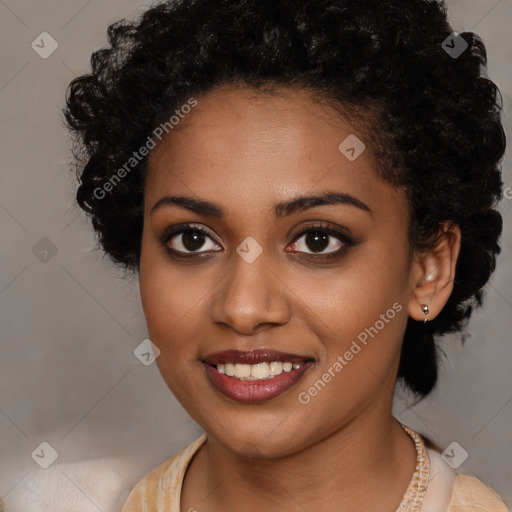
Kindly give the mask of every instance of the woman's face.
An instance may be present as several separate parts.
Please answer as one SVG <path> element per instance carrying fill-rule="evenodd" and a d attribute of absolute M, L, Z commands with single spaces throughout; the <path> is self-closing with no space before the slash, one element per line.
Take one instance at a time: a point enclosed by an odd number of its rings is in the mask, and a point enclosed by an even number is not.
<path fill-rule="evenodd" d="M 313 445 L 354 421 L 376 421 L 389 416 L 401 345 L 414 284 L 407 234 L 408 212 L 404 194 L 379 179 L 368 140 L 331 110 L 313 101 L 305 92 L 284 89 L 273 95 L 259 95 L 248 90 L 223 88 L 197 99 L 197 104 L 150 154 L 145 192 L 145 215 L 140 266 L 140 289 L 150 338 L 160 351 L 157 363 L 164 379 L 184 408 L 207 432 L 232 451 L 274 457 L 293 453 Z"/>

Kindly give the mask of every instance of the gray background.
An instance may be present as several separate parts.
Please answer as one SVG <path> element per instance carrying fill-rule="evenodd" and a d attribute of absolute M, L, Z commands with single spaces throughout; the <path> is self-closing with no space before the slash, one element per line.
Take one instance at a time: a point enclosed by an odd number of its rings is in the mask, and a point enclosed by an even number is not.
<path fill-rule="evenodd" d="M 0 46 L 1 172 L 0 219 L 2 234 L 0 265 L 0 385 L 0 496 L 4 496 L 7 511 L 26 512 L 71 510 L 62 500 L 70 502 L 76 511 L 117 511 L 131 487 L 150 469 L 199 436 L 200 431 L 168 391 L 155 365 L 145 366 L 132 354 L 146 334 L 136 281 L 124 279 L 96 248 L 91 228 L 74 203 L 74 186 L 69 169 L 71 158 L 61 112 L 66 87 L 73 77 L 88 71 L 90 53 L 104 45 L 106 26 L 121 17 L 137 14 L 147 3 L 134 0 L 67 0 L 0 0 Z M 443 449 L 456 440 L 470 455 L 458 471 L 479 477 L 512 504 L 512 374 L 511 370 L 512 288 L 511 242 L 512 198 L 499 204 L 505 219 L 502 255 L 487 291 L 485 307 L 475 313 L 468 329 L 471 335 L 463 349 L 456 338 L 443 342 L 446 353 L 438 390 L 420 404 L 413 406 L 399 396 L 394 410 L 402 421 L 436 441 Z M 448 3 L 455 31 L 474 30 L 481 35 L 489 50 L 489 76 L 500 86 L 504 101 L 504 121 L 509 138 L 511 113 L 512 5 L 510 0 L 453 0 Z M 48 31 L 60 46 L 48 59 L 42 59 L 30 46 L 41 32 Z M 41 469 L 30 455 L 45 440 L 59 453 L 50 469 Z M 510 160 L 504 162 L 504 183 L 512 188 Z"/>

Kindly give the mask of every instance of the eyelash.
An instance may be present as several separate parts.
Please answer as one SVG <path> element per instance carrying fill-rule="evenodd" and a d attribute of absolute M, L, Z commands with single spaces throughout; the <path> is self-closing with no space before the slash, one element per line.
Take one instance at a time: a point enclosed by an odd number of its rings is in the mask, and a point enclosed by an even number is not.
<path fill-rule="evenodd" d="M 340 257 L 350 248 L 354 246 L 356 242 L 344 234 L 332 228 L 327 225 L 318 223 L 307 227 L 298 233 L 294 238 L 292 244 L 296 243 L 302 237 L 310 233 L 319 232 L 324 233 L 333 237 L 343 243 L 342 247 L 335 251 L 326 254 L 304 253 L 299 251 L 300 254 L 306 254 L 300 259 L 310 259 L 326 261 L 335 259 Z M 184 224 L 168 229 L 161 238 L 161 241 L 165 246 L 171 257 L 184 260 L 187 259 L 206 257 L 211 252 L 194 252 L 184 253 L 176 250 L 169 247 L 169 241 L 177 235 L 192 232 L 200 232 L 210 238 L 218 245 L 209 231 L 202 227 L 196 224 Z"/>

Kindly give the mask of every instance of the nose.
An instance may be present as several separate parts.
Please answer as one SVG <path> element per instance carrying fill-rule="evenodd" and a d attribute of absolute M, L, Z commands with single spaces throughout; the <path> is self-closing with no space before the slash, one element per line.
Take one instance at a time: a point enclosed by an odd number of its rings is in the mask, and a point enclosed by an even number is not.
<path fill-rule="evenodd" d="M 284 325 L 290 320 L 291 310 L 287 295 L 288 288 L 278 275 L 277 269 L 271 267 L 271 263 L 265 258 L 264 253 L 251 263 L 248 263 L 236 254 L 231 269 L 217 288 L 211 304 L 210 313 L 213 322 L 227 326 L 240 333 L 247 335 L 251 335 L 266 327 Z"/>

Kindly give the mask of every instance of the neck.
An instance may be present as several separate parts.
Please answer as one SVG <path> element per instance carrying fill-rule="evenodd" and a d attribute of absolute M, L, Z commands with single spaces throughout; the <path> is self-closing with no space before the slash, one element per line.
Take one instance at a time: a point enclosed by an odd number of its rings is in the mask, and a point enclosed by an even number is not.
<path fill-rule="evenodd" d="M 182 494 L 183 511 L 194 507 L 201 512 L 242 509 L 251 512 L 265 508 L 266 512 L 282 511 L 283 507 L 288 511 L 314 510 L 319 512 L 337 510 L 375 510 L 395 512 L 415 470 L 416 454 L 414 442 L 390 414 L 384 416 L 377 411 L 358 418 L 315 444 L 291 455 L 274 459 L 242 458 L 228 451 L 214 439 L 208 439 L 194 459 L 189 470 L 198 485 L 194 487 L 205 491 Z"/>

